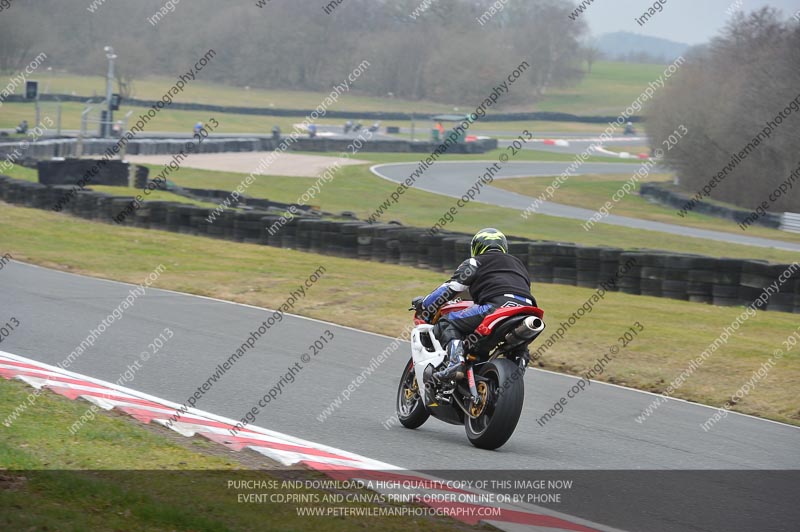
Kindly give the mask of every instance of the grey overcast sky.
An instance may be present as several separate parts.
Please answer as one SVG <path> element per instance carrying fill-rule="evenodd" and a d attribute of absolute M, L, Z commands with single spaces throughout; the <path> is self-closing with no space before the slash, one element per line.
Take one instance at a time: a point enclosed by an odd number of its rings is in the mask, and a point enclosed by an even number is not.
<path fill-rule="evenodd" d="M 790 17 L 800 10 L 800 0 L 774 0 L 770 1 L 748 0 L 666 0 L 662 10 L 641 26 L 635 21 L 655 2 L 645 0 L 595 0 L 581 16 L 585 18 L 594 36 L 617 31 L 626 31 L 693 44 L 698 44 L 707 41 L 723 27 L 728 17 L 726 12 L 730 6 L 740 5 L 744 11 L 752 11 L 767 5 L 782 10 L 786 18 Z M 576 5 L 581 0 L 572 0 Z"/>

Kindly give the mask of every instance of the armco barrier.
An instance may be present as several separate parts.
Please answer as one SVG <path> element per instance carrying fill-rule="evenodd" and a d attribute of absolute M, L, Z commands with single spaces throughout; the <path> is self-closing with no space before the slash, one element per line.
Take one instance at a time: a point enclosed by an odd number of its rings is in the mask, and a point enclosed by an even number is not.
<path fill-rule="evenodd" d="M 640 189 L 640 195 L 653 200 L 660 204 L 679 209 L 684 208 L 688 202 L 692 200 L 693 196 L 676 192 L 665 187 L 666 183 L 642 183 Z M 730 220 L 739 223 L 743 223 L 747 217 L 752 215 L 752 211 L 727 207 L 700 201 L 695 203 L 692 212 Z M 767 213 L 752 224 L 759 225 L 775 229 L 781 229 L 781 214 Z"/>
<path fill-rule="evenodd" d="M 524 261 L 534 283 L 555 283 L 593 288 L 603 286 L 608 290 L 719 305 L 749 305 L 789 267 L 755 260 L 716 258 L 651 250 L 623 250 L 616 248 L 578 246 L 570 243 L 535 241 L 514 237 L 510 241 L 510 252 Z M 423 229 L 392 224 L 368 224 L 364 222 L 297 217 L 291 219 L 271 236 L 266 229 L 280 218 L 265 211 L 226 211 L 212 224 L 207 223 L 210 208 L 171 202 L 149 201 L 124 221 L 124 225 L 164 230 L 365 260 L 411 266 L 449 273 L 469 255 L 470 235 L 444 232 L 430 235 Z M 48 210 L 67 187 L 53 187 L 0 175 L 0 198 L 5 202 Z M 111 223 L 114 215 L 124 209 L 133 197 L 116 197 L 90 190 L 78 192 L 75 200 L 67 204 L 64 212 L 87 219 Z M 766 307 L 770 310 L 800 313 L 800 269 L 770 299 Z"/>

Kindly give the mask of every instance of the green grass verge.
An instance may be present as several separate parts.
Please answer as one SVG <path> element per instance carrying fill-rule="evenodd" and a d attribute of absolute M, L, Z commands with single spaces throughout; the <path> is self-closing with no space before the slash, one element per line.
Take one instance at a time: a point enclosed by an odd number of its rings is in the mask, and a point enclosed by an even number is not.
<path fill-rule="evenodd" d="M 250 133 L 255 134 L 270 134 L 273 126 L 278 125 L 285 134 L 291 132 L 296 124 L 303 122 L 303 117 L 298 117 L 176 110 L 165 108 L 159 112 L 158 116 L 146 125 L 144 135 L 157 132 L 182 132 L 189 135 L 197 121 L 208 121 L 212 115 L 220 124 L 215 130 L 216 134 Z M 512 137 L 527 129 L 537 137 L 543 132 L 600 134 L 608 125 L 573 122 L 525 121 L 501 122 L 478 121 L 472 130 L 485 133 L 502 132 L 501 137 Z M 3 112 L 0 116 L 0 129 L 14 129 L 23 119 L 28 120 L 31 127 L 35 126 L 35 112 L 33 104 L 12 102 L 3 104 Z M 62 105 L 62 130 L 80 130 L 81 113 L 86 107 L 83 103 L 67 102 Z M 424 113 L 414 122 L 415 140 L 430 140 L 433 124 Z M 50 116 L 53 126 L 48 129 L 47 134 L 56 135 L 57 110 L 54 103 L 42 102 L 41 121 Z M 115 112 L 115 119 L 122 119 L 128 112 L 132 112 L 128 127 L 132 127 L 140 114 L 144 114 L 147 108 L 122 105 L 120 111 Z M 314 122 L 321 126 L 343 126 L 345 119 L 320 118 Z M 383 120 L 381 126 L 395 126 L 411 129 L 411 121 L 399 120 Z M 90 134 L 95 134 L 99 126 L 95 123 L 89 127 Z M 395 135 L 400 139 L 410 139 L 410 133 Z M 372 123 L 365 119 L 362 123 L 368 127 Z M 18 139 L 24 136 L 15 135 Z"/>
<path fill-rule="evenodd" d="M 189 439 L 162 427 L 146 426 L 122 414 L 99 410 L 94 418 L 73 435 L 69 431 L 70 423 L 86 413 L 90 403 L 69 400 L 44 390 L 17 421 L 0 432 L 0 509 L 0 530 L 112 531 L 125 530 L 172 531 L 177 530 L 211 531 L 293 530 L 346 531 L 364 529 L 387 531 L 418 530 L 487 530 L 439 518 L 377 517 L 328 518 L 297 515 L 297 505 L 269 501 L 252 504 L 238 502 L 237 494 L 272 492 L 324 496 L 325 492 L 301 488 L 266 490 L 228 488 L 228 480 L 284 481 L 289 473 L 264 457 L 251 452 L 234 452 L 200 437 Z M 0 415 L 3 419 L 27 399 L 34 389 L 20 382 L 0 380 Z M 290 472 L 292 479 L 307 480 L 324 478 L 303 469 Z M 375 507 L 370 504 L 347 503 L 347 506 Z"/>
<path fill-rule="evenodd" d="M 676 216 L 676 209 L 652 203 L 638 194 L 640 186 L 637 182 L 634 192 L 626 196 L 619 202 L 614 204 L 613 214 L 703 229 L 720 231 L 736 234 L 745 234 L 735 222 L 692 212 L 683 218 Z M 560 187 L 553 200 L 559 203 L 581 207 L 594 210 L 605 204 L 632 177 L 629 175 L 585 175 L 572 177 Z M 531 197 L 538 197 L 553 181 L 554 177 L 533 177 L 501 180 L 494 182 L 494 186 Z M 800 235 L 758 226 L 753 226 L 747 229 L 746 235 L 800 243 Z M 670 178 L 666 175 L 652 174 L 641 182 L 664 181 Z"/>
<path fill-rule="evenodd" d="M 601 61 L 594 64 L 592 72 L 574 87 L 564 89 L 554 88 L 532 109 L 528 102 L 498 106 L 498 112 L 525 111 L 553 111 L 577 114 L 616 116 L 635 100 L 647 84 L 656 79 L 664 71 L 664 66 Z M 250 89 L 206 82 L 198 78 L 174 101 L 210 104 L 309 110 L 317 107 L 328 93 L 322 92 Z M 455 106 L 462 112 L 467 112 L 479 102 L 460 102 L 437 103 L 365 96 L 358 93 L 358 82 L 352 91 L 341 96 L 335 110 L 412 112 L 422 114 L 452 113 Z M 39 84 L 43 92 L 83 95 L 104 94 L 105 78 L 101 76 L 78 76 L 65 73 L 54 73 Z M 158 100 L 176 82 L 173 77 L 146 77 L 135 81 L 135 98 Z"/>
<path fill-rule="evenodd" d="M 470 203 L 445 229 L 473 233 L 478 227 L 501 226 L 506 234 L 529 238 L 562 241 L 590 245 L 616 246 L 623 248 L 644 248 L 693 253 L 719 257 L 757 258 L 790 263 L 797 258 L 795 253 L 769 248 L 757 248 L 682 236 L 601 224 L 587 232 L 581 226 L 581 221 L 542 215 L 537 215 L 525 220 L 520 212 L 480 203 Z M 371 173 L 368 166 L 344 166 L 331 182 L 323 186 L 313 203 L 328 212 L 354 211 L 360 219 L 365 219 L 396 189 L 396 185 Z M 435 224 L 446 210 L 455 204 L 453 199 L 411 188 L 382 218 L 383 221 L 398 220 L 409 226 L 429 227 Z M 248 188 L 247 194 L 287 203 L 295 202 L 313 182 L 313 178 L 261 176 Z M 240 184 L 244 175 L 236 173 L 225 173 L 184 168 L 172 177 L 177 184 L 185 186 L 231 190 Z"/>
<path fill-rule="evenodd" d="M 276 309 L 294 287 L 302 272 L 312 272 L 321 264 L 327 268 L 325 277 L 315 285 L 313 297 L 301 300 L 295 309 L 299 314 L 388 335 L 399 335 L 409 321 L 408 302 L 413 296 L 424 294 L 442 282 L 444 274 L 395 265 L 369 263 L 369 276 L 364 276 L 365 262 L 178 234 L 95 223 L 45 211 L 4 205 L 0 211 L 0 232 L 3 236 L 3 250 L 20 260 L 104 278 L 137 282 L 159 262 L 168 268 L 156 284 L 160 287 Z M 542 366 L 557 371 L 580 373 L 586 370 L 637 320 L 646 327 L 639 339 L 617 354 L 601 379 L 650 391 L 663 391 L 743 310 L 619 293 L 610 293 L 543 356 Z M 735 337 L 721 347 L 674 393 L 677 397 L 718 406 L 726 402 L 797 328 L 797 315 L 775 312 L 760 312 L 741 327 Z M 800 399 L 795 392 L 800 375 L 800 348 L 785 354 L 776 367 L 734 409 L 790 423 L 800 423 Z M 539 283 L 532 288 L 552 327 L 569 318 L 593 293 L 591 289 Z M 215 253 L 207 253 L 211 244 Z"/>

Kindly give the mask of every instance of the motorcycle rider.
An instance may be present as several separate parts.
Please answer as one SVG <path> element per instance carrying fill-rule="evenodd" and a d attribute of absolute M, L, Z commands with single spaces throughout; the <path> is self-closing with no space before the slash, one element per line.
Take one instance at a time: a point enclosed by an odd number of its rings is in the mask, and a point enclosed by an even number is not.
<path fill-rule="evenodd" d="M 450 313 L 439 320 L 434 327 L 434 334 L 446 348 L 449 356 L 449 366 L 433 375 L 439 381 L 463 379 L 465 364 L 463 345 L 464 337 L 474 331 L 487 316 L 499 308 L 514 306 L 536 306 L 536 299 L 531 295 L 529 274 L 523 262 L 516 257 L 508 254 L 508 243 L 503 233 L 494 228 L 484 228 L 475 234 L 471 242 L 471 257 L 460 264 L 451 278 L 425 297 L 420 304 L 423 310 L 421 314 L 428 322 L 435 315 L 438 309 L 458 293 L 468 289 L 475 305 L 467 309 Z M 527 363 L 529 356 L 526 350 L 522 355 Z"/>

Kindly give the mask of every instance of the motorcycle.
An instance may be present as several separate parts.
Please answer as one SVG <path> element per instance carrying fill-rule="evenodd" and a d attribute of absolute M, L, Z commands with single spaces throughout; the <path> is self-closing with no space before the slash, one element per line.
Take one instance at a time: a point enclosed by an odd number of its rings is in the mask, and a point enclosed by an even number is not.
<path fill-rule="evenodd" d="M 512 435 L 520 418 L 524 399 L 524 375 L 529 359 L 527 346 L 541 334 L 545 327 L 542 310 L 532 306 L 502 307 L 487 316 L 473 334 L 464 340 L 465 366 L 465 379 L 440 382 L 432 375 L 447 366 L 448 354 L 433 333 L 434 325 L 438 320 L 452 312 L 463 310 L 473 305 L 471 301 L 451 302 L 443 306 L 429 323 L 422 318 L 422 297 L 412 300 L 415 327 L 411 334 L 411 357 L 403 372 L 397 394 L 396 406 L 398 419 L 405 428 L 414 429 L 425 423 L 430 416 L 451 424 L 464 425 L 468 439 L 475 447 L 491 450 L 502 447 Z"/>

